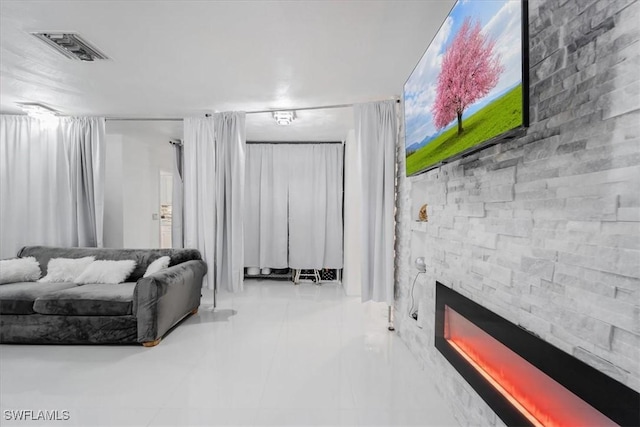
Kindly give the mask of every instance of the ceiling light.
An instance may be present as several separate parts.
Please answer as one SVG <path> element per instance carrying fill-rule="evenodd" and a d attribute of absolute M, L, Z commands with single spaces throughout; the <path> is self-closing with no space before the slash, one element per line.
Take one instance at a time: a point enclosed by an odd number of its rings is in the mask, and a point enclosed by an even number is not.
<path fill-rule="evenodd" d="M 18 103 L 18 105 L 28 116 L 36 118 L 52 118 L 58 115 L 57 111 L 38 103 Z"/>
<path fill-rule="evenodd" d="M 289 125 L 295 120 L 296 116 L 295 111 L 277 111 L 272 113 L 275 120 L 278 125 Z"/>
<path fill-rule="evenodd" d="M 43 41 L 68 58 L 84 61 L 93 61 L 97 59 L 109 59 L 102 53 L 79 35 L 74 33 L 58 33 L 42 32 L 40 33 L 30 33 L 34 36 Z"/>

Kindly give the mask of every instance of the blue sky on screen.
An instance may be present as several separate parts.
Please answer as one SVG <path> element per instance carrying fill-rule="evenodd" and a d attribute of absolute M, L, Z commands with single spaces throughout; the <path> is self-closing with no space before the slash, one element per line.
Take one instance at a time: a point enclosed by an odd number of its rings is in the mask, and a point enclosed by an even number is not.
<path fill-rule="evenodd" d="M 436 35 L 406 83 L 404 89 L 406 138 L 405 146 L 420 142 L 426 137 L 436 135 L 440 132 L 434 127 L 431 106 L 435 100 L 437 81 L 443 55 L 464 21 L 466 16 L 480 22 L 483 34 L 487 35 L 496 41 L 495 50 L 499 55 L 505 70 L 502 74 L 496 87 L 486 96 L 465 110 L 463 117 L 469 116 L 503 93 L 521 82 L 521 0 L 459 0 L 456 4 Z"/>

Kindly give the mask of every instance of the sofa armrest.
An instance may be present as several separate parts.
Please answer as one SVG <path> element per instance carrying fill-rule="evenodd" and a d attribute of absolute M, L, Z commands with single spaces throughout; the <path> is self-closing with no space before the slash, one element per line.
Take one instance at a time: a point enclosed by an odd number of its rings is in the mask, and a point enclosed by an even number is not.
<path fill-rule="evenodd" d="M 201 294 L 202 280 L 207 271 L 207 264 L 200 260 L 191 260 L 173 266 L 146 277 L 139 279 L 134 290 L 133 301 L 133 314 L 137 317 L 138 342 L 142 343 L 154 341 L 160 338 L 173 326 L 188 314 L 199 306 Z"/>

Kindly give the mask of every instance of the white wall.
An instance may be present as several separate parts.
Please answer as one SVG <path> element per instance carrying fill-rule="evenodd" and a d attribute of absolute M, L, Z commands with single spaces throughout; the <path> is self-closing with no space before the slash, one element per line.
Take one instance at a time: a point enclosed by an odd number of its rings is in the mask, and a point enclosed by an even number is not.
<path fill-rule="evenodd" d="M 104 233 L 104 246 L 112 248 L 123 248 L 123 188 L 122 135 L 114 134 L 106 134 L 105 182 Z"/>
<path fill-rule="evenodd" d="M 345 158 L 344 162 L 345 168 L 344 172 L 345 176 L 344 190 L 345 194 L 344 201 L 344 255 L 343 286 L 346 294 L 350 296 L 361 296 L 361 216 L 360 214 L 362 205 L 361 192 L 361 181 L 358 174 L 359 164 L 355 141 L 355 134 L 354 130 L 350 130 L 345 141 Z"/>
<path fill-rule="evenodd" d="M 105 222 L 105 245 L 112 247 L 141 248 L 157 248 L 160 244 L 160 223 L 159 219 L 160 203 L 160 171 L 170 172 L 172 165 L 172 152 L 168 137 L 143 129 L 118 129 L 119 133 L 108 133 L 107 140 L 106 173 L 111 178 L 106 181 L 105 193 L 110 195 L 105 204 L 105 217 L 112 219 Z M 121 226 L 118 222 L 117 218 L 121 218 Z M 117 193 L 122 194 L 119 201 Z"/>

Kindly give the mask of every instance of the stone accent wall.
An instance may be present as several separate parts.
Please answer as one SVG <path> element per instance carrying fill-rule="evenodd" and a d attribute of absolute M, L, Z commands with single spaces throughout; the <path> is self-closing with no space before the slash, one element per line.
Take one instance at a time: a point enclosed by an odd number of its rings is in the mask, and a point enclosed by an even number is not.
<path fill-rule="evenodd" d="M 640 83 L 640 3 L 635 0 L 530 0 L 529 7 L 530 55 L 530 127 L 523 137 L 503 143 L 417 177 L 404 177 L 404 141 L 400 140 L 397 205 L 395 329 L 432 376 L 461 425 L 503 425 L 497 417 L 433 346 L 435 281 L 439 281 L 632 388 L 640 391 Z M 412 265 L 416 256 L 424 256 L 429 270 L 417 278 L 414 296 L 419 312 L 418 322 L 409 317 L 412 283 L 418 271 Z M 429 204 L 429 223 L 414 231 L 418 209 L 424 202 Z"/>

